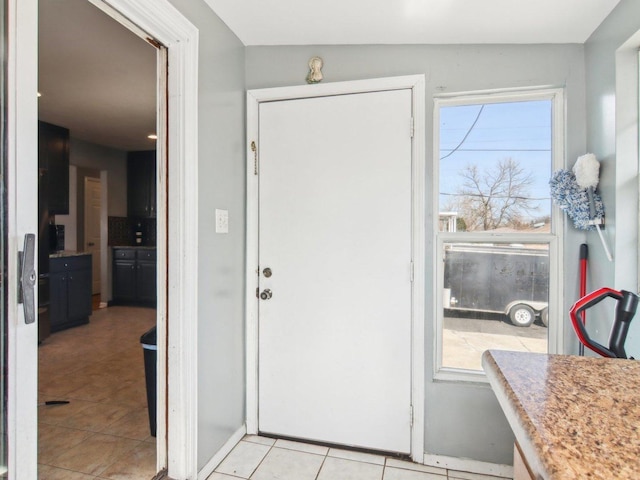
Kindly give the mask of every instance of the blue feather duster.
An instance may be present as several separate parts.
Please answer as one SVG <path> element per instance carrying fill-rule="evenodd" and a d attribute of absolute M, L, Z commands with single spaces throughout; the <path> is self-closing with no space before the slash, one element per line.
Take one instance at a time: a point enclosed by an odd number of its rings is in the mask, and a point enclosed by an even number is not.
<path fill-rule="evenodd" d="M 555 204 L 565 211 L 572 220 L 576 228 L 583 230 L 596 230 L 595 226 L 589 224 L 590 219 L 590 211 L 589 200 L 587 190 L 580 187 L 576 181 L 574 173 L 568 170 L 562 169 L 557 171 L 553 174 L 549 183 L 551 192 L 551 196 Z M 604 205 L 599 194 L 594 193 L 595 215 L 596 220 L 604 217 Z"/>

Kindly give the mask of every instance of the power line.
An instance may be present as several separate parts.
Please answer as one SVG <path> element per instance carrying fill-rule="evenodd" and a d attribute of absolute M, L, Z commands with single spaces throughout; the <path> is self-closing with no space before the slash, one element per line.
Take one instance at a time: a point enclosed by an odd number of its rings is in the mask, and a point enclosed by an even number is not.
<path fill-rule="evenodd" d="M 538 201 L 551 200 L 551 197 L 536 197 L 514 196 L 497 196 L 493 195 L 490 197 L 498 199 L 512 199 L 525 200 Z M 487 195 L 476 194 L 468 193 L 452 193 L 440 192 L 439 195 L 450 196 L 476 197 L 486 197 Z"/>
<path fill-rule="evenodd" d="M 469 148 L 469 149 L 456 148 L 452 150 L 446 149 L 441 149 L 441 151 L 450 151 L 450 154 L 440 159 L 441 160 L 445 158 L 455 151 L 478 152 L 551 152 L 551 149 L 473 149 Z"/>
<path fill-rule="evenodd" d="M 483 110 L 485 106 L 483 103 L 480 108 L 476 117 L 474 121 L 458 145 L 449 153 L 443 157 L 439 159 L 442 160 L 450 156 L 462 146 L 478 121 Z"/>

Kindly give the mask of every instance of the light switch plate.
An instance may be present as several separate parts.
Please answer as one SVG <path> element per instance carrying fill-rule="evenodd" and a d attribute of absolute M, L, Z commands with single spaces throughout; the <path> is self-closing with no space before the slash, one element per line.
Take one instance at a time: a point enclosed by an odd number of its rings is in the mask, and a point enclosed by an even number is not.
<path fill-rule="evenodd" d="M 228 228 L 228 210 L 215 209 L 216 227 L 216 233 L 228 233 L 229 229 Z"/>

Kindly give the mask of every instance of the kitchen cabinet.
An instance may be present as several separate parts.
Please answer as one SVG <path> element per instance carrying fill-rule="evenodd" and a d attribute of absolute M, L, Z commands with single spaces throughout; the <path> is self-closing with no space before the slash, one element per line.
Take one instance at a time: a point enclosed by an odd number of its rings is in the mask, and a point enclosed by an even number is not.
<path fill-rule="evenodd" d="M 125 302 L 133 302 L 136 298 L 136 273 L 135 250 L 131 249 L 114 249 L 113 276 L 113 297 L 114 301 Z"/>
<path fill-rule="evenodd" d="M 39 121 L 39 142 L 38 146 L 39 172 L 44 184 L 41 188 L 46 196 L 47 209 L 50 215 L 63 214 L 69 214 L 69 130 L 65 128 Z"/>
<path fill-rule="evenodd" d="M 156 218 L 156 151 L 140 151 L 128 152 L 127 159 L 127 209 L 129 217 L 140 218 Z"/>
<path fill-rule="evenodd" d="M 513 480 L 536 480 L 531 473 L 531 469 L 526 461 L 523 456 L 520 448 L 516 442 L 514 445 L 514 454 L 513 459 L 514 467 Z"/>
<path fill-rule="evenodd" d="M 92 312 L 92 268 L 91 255 L 83 254 L 82 255 L 51 257 L 49 278 L 50 298 L 49 315 L 52 332 L 87 323 Z"/>
<path fill-rule="evenodd" d="M 124 304 L 133 304 L 151 306 L 155 306 L 157 297 L 156 287 L 157 283 L 157 271 L 156 252 L 155 248 L 118 247 L 113 249 L 113 303 Z"/>

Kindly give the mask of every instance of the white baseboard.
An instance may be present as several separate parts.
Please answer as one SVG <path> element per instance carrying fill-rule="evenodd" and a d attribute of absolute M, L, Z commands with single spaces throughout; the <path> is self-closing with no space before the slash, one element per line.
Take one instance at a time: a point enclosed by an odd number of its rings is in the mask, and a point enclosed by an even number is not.
<path fill-rule="evenodd" d="M 489 475 L 507 478 L 513 478 L 513 466 L 509 465 L 496 464 L 469 459 L 429 454 L 424 453 L 424 464 L 429 466 L 479 474 Z"/>
<path fill-rule="evenodd" d="M 243 424 L 229 439 L 204 467 L 198 473 L 198 480 L 205 480 L 212 474 L 217 467 L 246 434 L 246 425 Z"/>

